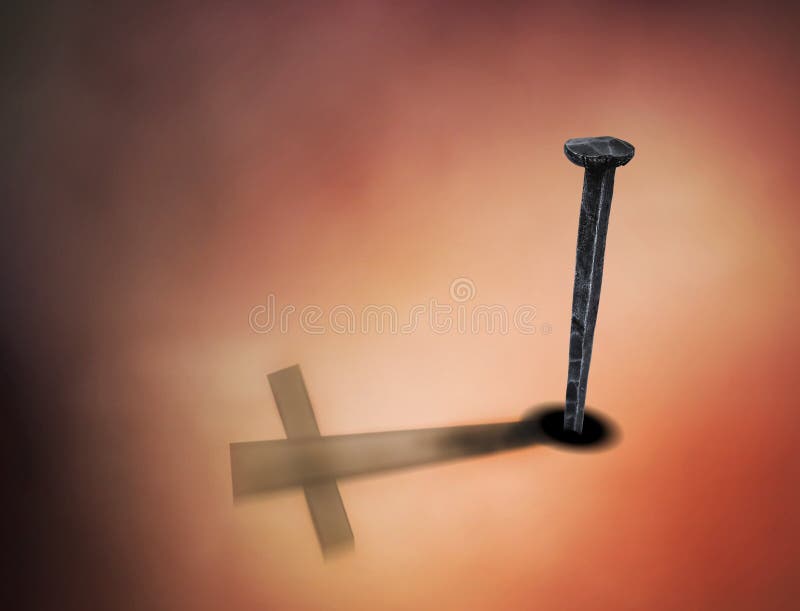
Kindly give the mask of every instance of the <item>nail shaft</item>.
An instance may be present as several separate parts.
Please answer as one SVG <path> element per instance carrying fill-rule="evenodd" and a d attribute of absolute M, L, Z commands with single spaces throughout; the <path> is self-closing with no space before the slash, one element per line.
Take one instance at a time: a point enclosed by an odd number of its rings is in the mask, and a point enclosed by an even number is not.
<path fill-rule="evenodd" d="M 626 164 L 633 156 L 634 148 L 625 142 L 612 137 L 570 139 L 565 145 L 565 152 L 570 161 L 585 168 L 577 242 L 569 355 L 569 362 L 564 421 L 564 429 L 582 433 L 587 385 L 602 282 L 604 256 L 616 167 Z"/>

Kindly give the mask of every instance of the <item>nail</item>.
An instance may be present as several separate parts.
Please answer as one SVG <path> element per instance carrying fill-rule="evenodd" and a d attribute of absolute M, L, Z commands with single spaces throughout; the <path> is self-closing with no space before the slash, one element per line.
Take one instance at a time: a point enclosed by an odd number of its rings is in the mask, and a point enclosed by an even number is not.
<path fill-rule="evenodd" d="M 630 144 L 615 137 L 571 138 L 564 145 L 564 153 L 571 162 L 585 168 L 578 233 L 569 355 L 569 363 L 564 420 L 564 429 L 582 433 L 586 391 L 602 280 L 603 262 L 616 167 L 627 164 L 634 156 L 635 148 Z"/>

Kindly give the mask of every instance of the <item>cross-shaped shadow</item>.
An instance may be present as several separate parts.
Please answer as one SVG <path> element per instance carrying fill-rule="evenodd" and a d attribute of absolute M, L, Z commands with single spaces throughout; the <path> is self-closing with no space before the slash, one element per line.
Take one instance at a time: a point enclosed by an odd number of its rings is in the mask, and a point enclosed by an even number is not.
<path fill-rule="evenodd" d="M 591 411 L 586 412 L 583 434 L 563 431 L 564 405 L 548 405 L 536 408 L 519 421 L 475 425 L 276 440 L 234 443 L 230 445 L 234 497 L 239 498 L 255 494 L 350 477 L 374 475 L 388 471 L 471 457 L 521 448 L 535 444 L 556 445 L 565 450 L 598 450 L 613 444 L 618 439 L 618 431 L 610 421 Z"/>
<path fill-rule="evenodd" d="M 582 434 L 564 430 L 564 405 L 553 405 L 536 408 L 520 421 L 476 425 L 329 436 L 321 436 L 299 366 L 294 366 L 272 373 L 268 377 L 288 439 L 232 443 L 230 447 L 233 493 L 235 499 L 291 487 L 302 487 L 323 554 L 352 547 L 354 538 L 337 482 L 341 478 L 372 475 L 388 471 L 516 449 L 536 444 L 555 444 L 568 449 L 597 449 L 609 445 L 618 437 L 616 428 L 607 420 L 590 411 L 586 412 Z"/>

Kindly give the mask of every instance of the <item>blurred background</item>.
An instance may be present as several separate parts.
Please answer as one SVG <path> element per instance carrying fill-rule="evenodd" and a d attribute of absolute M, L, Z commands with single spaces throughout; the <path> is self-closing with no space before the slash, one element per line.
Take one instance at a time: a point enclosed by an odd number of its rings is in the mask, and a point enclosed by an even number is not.
<path fill-rule="evenodd" d="M 799 459 L 793 454 L 800 418 L 795 392 L 798 328 L 797 248 L 798 10 L 787 4 L 582 2 L 371 2 L 363 1 L 269 3 L 3 3 L 2 27 L 1 304 L 4 506 L 7 609 L 789 609 L 797 598 Z M 635 144 L 637 157 L 617 174 L 587 402 L 616 422 L 623 435 L 617 447 L 592 455 L 538 447 L 340 483 L 355 537 L 355 551 L 324 563 L 300 489 L 233 505 L 227 444 L 285 436 L 265 375 L 300 362 L 323 435 L 512 420 L 536 404 L 564 400 L 581 171 L 562 156 L 566 138 L 610 134 Z M 450 304 L 449 287 L 455 278 L 468 278 L 477 290 L 472 303 L 536 306 L 536 333 L 374 333 L 253 332 L 248 315 L 272 293 L 280 306 L 391 304 L 401 312 L 434 298 Z"/>

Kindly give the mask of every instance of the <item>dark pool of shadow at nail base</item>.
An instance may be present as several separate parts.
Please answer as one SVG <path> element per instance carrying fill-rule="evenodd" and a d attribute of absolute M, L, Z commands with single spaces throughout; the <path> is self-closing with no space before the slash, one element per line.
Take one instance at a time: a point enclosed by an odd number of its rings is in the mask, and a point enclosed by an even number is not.
<path fill-rule="evenodd" d="M 564 407 L 561 403 L 536 407 L 523 418 L 522 423 L 530 421 L 536 424 L 538 437 L 535 441 L 546 444 L 555 446 L 562 450 L 571 451 L 595 451 L 604 450 L 614 446 L 621 440 L 621 433 L 619 427 L 608 417 L 593 409 L 587 409 L 585 413 L 582 433 L 564 429 Z"/>

